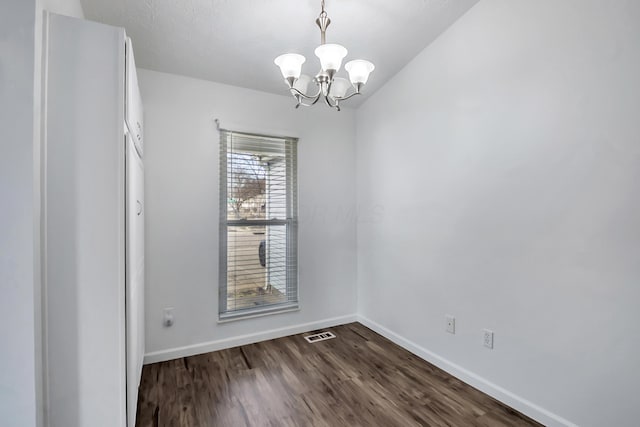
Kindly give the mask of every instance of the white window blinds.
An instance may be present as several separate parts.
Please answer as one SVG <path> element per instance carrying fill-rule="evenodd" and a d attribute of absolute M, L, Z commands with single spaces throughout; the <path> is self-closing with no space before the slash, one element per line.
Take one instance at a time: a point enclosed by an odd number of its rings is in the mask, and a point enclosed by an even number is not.
<path fill-rule="evenodd" d="M 220 253 L 219 315 L 220 320 L 297 308 L 298 302 L 297 267 L 297 139 L 266 136 L 220 130 Z"/>

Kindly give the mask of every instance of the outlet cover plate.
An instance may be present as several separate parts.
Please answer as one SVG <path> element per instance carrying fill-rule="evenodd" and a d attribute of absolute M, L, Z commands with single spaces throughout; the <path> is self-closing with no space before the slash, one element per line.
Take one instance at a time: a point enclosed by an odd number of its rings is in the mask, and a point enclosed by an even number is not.
<path fill-rule="evenodd" d="M 493 349 L 494 343 L 494 332 L 490 330 L 484 328 L 483 333 L 483 345 L 489 349 Z"/>
<path fill-rule="evenodd" d="M 453 334 L 455 334 L 455 317 L 450 315 L 446 315 L 445 317 L 446 323 L 446 332 Z"/>
<path fill-rule="evenodd" d="M 169 327 L 173 326 L 174 322 L 174 307 L 167 307 L 163 308 L 163 324 L 165 327 Z"/>

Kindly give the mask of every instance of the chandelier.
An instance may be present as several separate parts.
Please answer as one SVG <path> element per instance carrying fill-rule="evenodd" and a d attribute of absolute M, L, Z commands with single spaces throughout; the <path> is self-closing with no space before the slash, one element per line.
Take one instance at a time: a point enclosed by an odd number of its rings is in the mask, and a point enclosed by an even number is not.
<path fill-rule="evenodd" d="M 321 71 L 312 79 L 316 86 L 316 93 L 311 95 L 307 93 L 309 85 L 312 80 L 310 76 L 301 73 L 302 65 L 305 61 L 305 57 L 299 54 L 289 53 L 278 56 L 274 61 L 281 71 L 291 93 L 297 101 L 296 108 L 300 106 L 311 106 L 315 104 L 322 98 L 329 107 L 335 108 L 340 112 L 340 102 L 360 94 L 362 86 L 367 82 L 369 75 L 375 68 L 371 62 L 361 59 L 353 60 L 345 64 L 345 68 L 349 76 L 349 80 L 335 76 L 348 52 L 346 48 L 338 44 L 326 44 L 326 30 L 331 22 L 325 10 L 325 0 L 321 0 L 321 12 L 316 22 L 321 32 L 321 44 L 315 50 L 315 55 L 319 58 L 321 65 Z M 350 87 L 354 88 L 351 93 L 347 94 Z"/>

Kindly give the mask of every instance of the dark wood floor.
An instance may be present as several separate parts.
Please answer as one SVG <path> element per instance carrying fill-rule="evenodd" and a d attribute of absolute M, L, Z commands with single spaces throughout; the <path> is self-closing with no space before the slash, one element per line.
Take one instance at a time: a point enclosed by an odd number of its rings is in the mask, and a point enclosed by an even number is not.
<path fill-rule="evenodd" d="M 325 329 L 337 334 L 337 338 L 308 345 L 302 334 L 240 347 L 144 366 L 138 406 L 138 427 L 163 426 L 227 426 L 231 427 L 252 426 L 540 426 L 535 422 L 408 352 L 358 323 Z"/>

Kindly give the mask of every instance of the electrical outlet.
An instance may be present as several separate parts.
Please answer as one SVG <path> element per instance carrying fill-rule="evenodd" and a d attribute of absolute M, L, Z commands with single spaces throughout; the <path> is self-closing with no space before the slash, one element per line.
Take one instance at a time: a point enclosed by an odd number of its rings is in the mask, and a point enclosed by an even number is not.
<path fill-rule="evenodd" d="M 455 334 L 455 317 L 450 315 L 446 315 L 445 317 L 446 323 L 446 332 L 453 334 Z"/>
<path fill-rule="evenodd" d="M 171 327 L 174 323 L 174 308 L 172 307 L 165 307 L 163 310 L 163 325 L 166 327 Z"/>
<path fill-rule="evenodd" d="M 484 346 L 490 349 L 493 349 L 494 339 L 494 332 L 490 330 L 484 328 L 483 333 L 483 342 Z"/>

